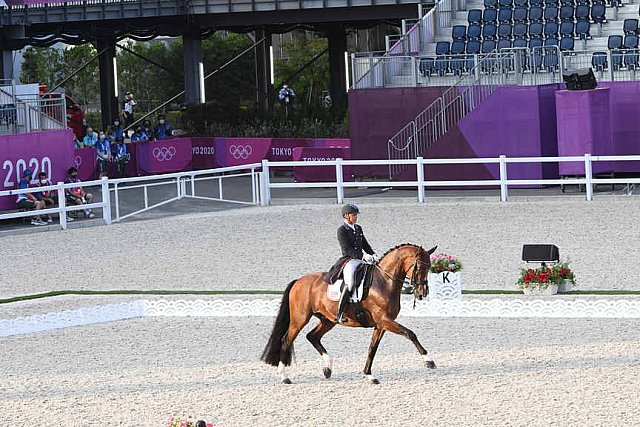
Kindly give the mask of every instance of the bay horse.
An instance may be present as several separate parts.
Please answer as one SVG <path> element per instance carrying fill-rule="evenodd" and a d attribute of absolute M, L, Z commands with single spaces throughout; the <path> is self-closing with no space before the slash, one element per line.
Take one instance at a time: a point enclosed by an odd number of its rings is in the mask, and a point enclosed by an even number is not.
<path fill-rule="evenodd" d="M 363 375 L 373 384 L 380 383 L 371 373 L 371 368 L 380 340 L 387 331 L 404 336 L 413 343 L 422 357 L 427 368 L 433 369 L 437 366 L 418 340 L 415 333 L 395 321 L 400 309 L 400 295 L 405 278 L 410 278 L 415 298 L 420 300 L 428 294 L 428 273 L 430 269 L 430 256 L 437 247 L 425 251 L 421 246 L 406 243 L 397 246 L 384 253 L 374 270 L 368 296 L 360 303 L 366 315 L 366 322 L 358 322 L 353 304 L 348 304 L 345 313 L 347 320 L 340 325 L 351 327 L 374 327 Z M 291 364 L 294 340 L 314 315 L 321 321 L 306 335 L 309 341 L 320 354 L 323 360 L 323 371 L 325 378 L 330 379 L 332 372 L 332 359 L 321 342 L 321 338 L 336 325 L 337 303 L 328 299 L 327 294 L 328 284 L 323 280 L 325 273 L 315 271 L 289 283 L 285 291 L 270 337 L 261 357 L 262 361 L 278 368 L 282 383 L 290 384 L 285 368 Z"/>

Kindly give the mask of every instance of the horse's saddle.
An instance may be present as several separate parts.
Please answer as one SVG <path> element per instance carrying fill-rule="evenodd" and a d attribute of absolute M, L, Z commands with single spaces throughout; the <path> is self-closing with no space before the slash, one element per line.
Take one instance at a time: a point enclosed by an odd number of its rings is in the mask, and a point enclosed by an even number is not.
<path fill-rule="evenodd" d="M 355 273 L 354 278 L 355 285 L 351 293 L 350 300 L 351 303 L 356 303 L 364 300 L 368 294 L 371 284 L 372 274 L 374 270 L 374 265 L 364 263 L 359 265 Z M 339 278 L 334 283 L 329 285 L 327 289 L 327 296 L 329 300 L 338 302 L 342 291 L 342 290 L 345 285 L 342 273 L 341 271 Z"/>

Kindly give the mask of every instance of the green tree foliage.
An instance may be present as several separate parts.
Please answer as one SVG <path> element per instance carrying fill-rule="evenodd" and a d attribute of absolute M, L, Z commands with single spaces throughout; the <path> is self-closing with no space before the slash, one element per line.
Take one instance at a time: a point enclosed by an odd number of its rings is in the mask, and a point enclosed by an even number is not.
<path fill-rule="evenodd" d="M 62 66 L 63 59 L 60 51 L 52 48 L 28 47 L 23 54 L 23 62 L 20 79 L 24 83 L 39 83 L 51 87 L 61 80 L 63 75 Z"/>
<path fill-rule="evenodd" d="M 69 95 L 85 109 L 87 105 L 99 102 L 99 83 L 98 60 L 94 59 L 88 65 L 64 83 L 64 90 Z M 87 44 L 67 48 L 62 53 L 62 73 L 60 82 L 78 70 L 85 64 L 94 58 L 97 52 L 92 46 Z"/>

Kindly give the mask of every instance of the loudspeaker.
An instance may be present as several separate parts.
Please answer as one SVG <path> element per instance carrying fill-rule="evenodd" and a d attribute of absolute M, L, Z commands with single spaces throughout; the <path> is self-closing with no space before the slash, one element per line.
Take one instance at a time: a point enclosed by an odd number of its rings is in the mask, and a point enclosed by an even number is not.
<path fill-rule="evenodd" d="M 559 261 L 559 250 L 557 246 L 549 244 L 524 244 L 522 251 L 522 260 L 528 262 L 536 262 Z"/>
<path fill-rule="evenodd" d="M 563 73 L 563 79 L 565 83 L 568 90 L 589 90 L 597 88 L 597 82 L 594 74 L 592 68 L 584 68 L 580 69 L 568 70 Z"/>

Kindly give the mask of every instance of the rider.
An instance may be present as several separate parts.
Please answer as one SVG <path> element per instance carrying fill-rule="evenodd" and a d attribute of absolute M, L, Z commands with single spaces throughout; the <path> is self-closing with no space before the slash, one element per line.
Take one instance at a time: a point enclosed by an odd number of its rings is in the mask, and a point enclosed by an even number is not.
<path fill-rule="evenodd" d="M 344 265 L 343 270 L 343 276 L 345 285 L 342 291 L 338 305 L 338 310 L 336 318 L 339 324 L 345 321 L 343 315 L 351 292 L 354 286 L 354 275 L 358 266 L 363 263 L 363 260 L 368 263 L 377 262 L 379 258 L 366 239 L 363 233 L 362 227 L 356 224 L 359 212 L 359 208 L 354 204 L 347 204 L 342 209 L 342 216 L 345 222 L 337 229 L 337 237 L 342 251 L 342 255 L 331 269 L 332 270 L 339 266 Z"/>

